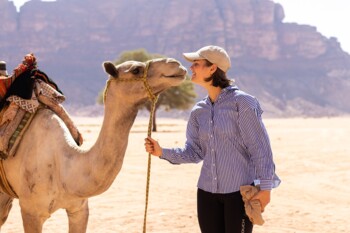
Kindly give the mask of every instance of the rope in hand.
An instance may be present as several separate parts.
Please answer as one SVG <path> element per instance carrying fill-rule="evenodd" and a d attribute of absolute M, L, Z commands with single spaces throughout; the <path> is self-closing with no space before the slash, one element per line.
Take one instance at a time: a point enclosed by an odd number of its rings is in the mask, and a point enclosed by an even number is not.
<path fill-rule="evenodd" d="M 148 160 L 147 173 L 146 192 L 145 205 L 144 218 L 143 229 L 143 233 L 146 233 L 147 212 L 148 206 L 149 188 L 150 180 L 151 162 L 151 153 L 148 153 Z M 155 99 L 152 99 L 152 105 L 149 119 L 148 130 L 148 134 L 146 134 L 150 137 L 151 136 L 153 117 L 157 100 L 158 95 Z"/>
<path fill-rule="evenodd" d="M 146 68 L 144 72 L 143 79 L 144 85 L 147 90 L 148 95 L 151 102 L 152 102 L 149 120 L 147 137 L 148 136 L 149 138 L 151 135 L 153 123 L 153 118 L 158 98 L 158 95 L 154 95 L 151 88 L 148 83 L 146 78 L 148 69 L 150 64 L 150 62 L 148 62 L 146 66 Z M 146 186 L 145 205 L 144 216 L 143 229 L 143 233 L 146 233 L 147 213 L 148 208 L 149 188 L 150 182 L 151 162 L 151 153 L 148 153 L 148 157 L 147 176 Z"/>
<path fill-rule="evenodd" d="M 153 123 L 153 118 L 158 98 L 158 95 L 154 95 L 151 88 L 148 83 L 147 80 L 147 74 L 150 63 L 150 62 L 151 61 L 147 62 L 145 70 L 143 75 L 142 80 L 147 91 L 148 96 L 151 102 L 152 102 L 149 120 L 147 137 L 148 136 L 149 138 L 151 135 Z M 148 157 L 147 176 L 146 186 L 145 205 L 144 216 L 143 229 L 143 233 L 146 233 L 147 213 L 148 207 L 149 189 L 150 181 L 151 161 L 151 153 L 148 153 Z"/>
<path fill-rule="evenodd" d="M 148 127 L 148 131 L 147 136 L 150 137 L 151 135 L 153 123 L 153 118 L 158 98 L 158 95 L 153 94 L 152 90 L 147 81 L 147 75 L 148 71 L 151 61 L 146 62 L 146 66 L 143 74 L 142 79 L 137 78 L 133 79 L 121 79 L 123 78 L 109 79 L 107 82 L 106 88 L 105 88 L 103 96 L 104 96 L 104 100 L 105 102 L 106 98 L 108 87 L 111 81 L 127 82 L 136 81 L 143 81 L 146 90 L 149 98 L 152 103 L 151 108 Z M 151 160 L 151 153 L 149 153 L 148 156 L 147 177 L 146 186 L 145 205 L 144 216 L 143 229 L 143 233 L 146 233 L 147 213 L 148 208 L 149 188 L 150 182 Z"/>

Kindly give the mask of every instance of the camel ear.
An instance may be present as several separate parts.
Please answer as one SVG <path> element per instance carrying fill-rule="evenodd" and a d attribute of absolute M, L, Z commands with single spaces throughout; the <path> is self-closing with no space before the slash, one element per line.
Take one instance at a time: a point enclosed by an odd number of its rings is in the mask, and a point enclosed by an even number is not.
<path fill-rule="evenodd" d="M 118 71 L 115 66 L 112 62 L 106 61 L 108 62 L 104 62 L 103 65 L 105 72 L 113 77 L 118 77 Z"/>

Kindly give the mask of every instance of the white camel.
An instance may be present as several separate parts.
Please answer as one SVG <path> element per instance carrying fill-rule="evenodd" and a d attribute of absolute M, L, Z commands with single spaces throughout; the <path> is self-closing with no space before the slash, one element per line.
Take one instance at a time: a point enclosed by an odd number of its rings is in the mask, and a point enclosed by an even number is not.
<path fill-rule="evenodd" d="M 105 112 L 101 130 L 95 144 L 87 151 L 77 146 L 64 123 L 52 111 L 45 109 L 38 112 L 24 136 L 15 156 L 3 161 L 4 169 L 9 183 L 19 199 L 24 229 L 25 233 L 40 233 L 44 223 L 55 211 L 62 208 L 66 210 L 69 221 L 69 233 L 86 233 L 89 212 L 88 207 L 88 198 L 105 192 L 111 185 L 121 169 L 128 142 L 128 136 L 138 111 L 138 106 L 148 100 L 147 85 L 141 81 L 145 71 L 148 83 L 154 95 L 170 87 L 178 85 L 183 81 L 187 70 L 177 61 L 170 58 L 152 60 L 147 71 L 146 67 L 147 63 L 131 61 L 115 66 L 110 62 L 103 62 L 104 69 L 109 76 L 105 99 Z M 13 198 L 6 194 L 0 193 L 0 227 L 4 224 L 11 208 Z M 134 81 L 126 82 L 133 79 L 141 82 Z"/>

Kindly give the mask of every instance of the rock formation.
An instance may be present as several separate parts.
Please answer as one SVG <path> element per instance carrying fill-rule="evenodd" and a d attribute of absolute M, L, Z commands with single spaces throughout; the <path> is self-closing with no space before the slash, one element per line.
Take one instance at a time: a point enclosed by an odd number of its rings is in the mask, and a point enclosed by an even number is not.
<path fill-rule="evenodd" d="M 1 13 L 0 38 L 0 59 L 8 61 L 8 69 L 15 66 L 26 53 L 34 51 L 39 61 L 39 66 L 59 84 L 68 98 L 67 103 L 93 104 L 96 98 L 96 94 L 104 85 L 100 65 L 105 60 L 116 59 L 122 51 L 144 48 L 151 53 L 156 53 L 182 60 L 181 52 L 195 50 L 207 44 L 215 44 L 225 47 L 232 58 L 233 66 L 229 74 L 241 88 L 257 96 L 261 101 L 267 115 L 280 116 L 294 116 L 298 115 L 315 116 L 341 114 L 350 112 L 350 70 L 350 55 L 342 50 L 336 38 L 327 38 L 318 32 L 316 27 L 283 22 L 284 11 L 282 6 L 269 0 L 210 0 L 206 1 L 196 0 L 191 1 L 181 0 L 168 1 L 158 0 L 149 0 L 146 5 L 144 0 L 97 1 L 93 0 L 58 0 L 54 2 L 43 2 L 36 0 L 28 2 L 17 12 L 11 1 L 0 0 Z M 101 82 L 96 81 L 95 76 L 101 76 Z"/>

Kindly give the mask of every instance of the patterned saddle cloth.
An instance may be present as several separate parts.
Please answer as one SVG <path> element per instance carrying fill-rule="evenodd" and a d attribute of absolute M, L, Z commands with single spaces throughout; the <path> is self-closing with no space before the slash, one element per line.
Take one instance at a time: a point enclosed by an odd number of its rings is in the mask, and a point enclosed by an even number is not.
<path fill-rule="evenodd" d="M 0 100 L 0 159 L 6 159 L 9 155 L 13 156 L 22 137 L 38 109 L 41 106 L 47 107 L 57 114 L 65 123 L 77 144 L 80 145 L 83 143 L 83 139 L 79 131 L 61 104 L 65 99 L 63 94 L 54 81 L 49 78 L 45 73 L 37 69 L 37 64 L 35 56 L 32 54 L 27 54 L 22 62 L 14 70 L 13 74 L 9 77 L 5 79 L 0 79 L 0 84 L 4 84 L 3 93 L 1 91 Z"/>
<path fill-rule="evenodd" d="M 18 109 L 16 114 L 12 121 L 13 122 L 7 122 L 0 126 L 0 159 L 6 160 L 8 156 L 12 156 L 14 155 L 19 144 L 25 132 L 33 118 L 35 114 L 35 111 L 34 113 L 26 111 L 20 108 Z M 0 115 L 0 121 L 2 121 L 2 117 L 8 108 L 7 106 L 1 110 Z"/>
<path fill-rule="evenodd" d="M 9 156 L 13 156 L 25 132 L 36 113 L 42 104 L 38 100 L 37 96 L 42 95 L 48 98 L 54 102 L 58 104 L 64 101 L 65 97 L 45 82 L 39 79 L 35 81 L 35 87 L 33 91 L 31 99 L 24 99 L 18 96 L 14 95 L 7 98 L 9 104 L 1 110 L 0 115 L 0 158 L 5 159 Z M 12 115 L 11 119 L 4 119 L 7 115 Z M 11 111 L 15 111 L 12 114 Z"/>

